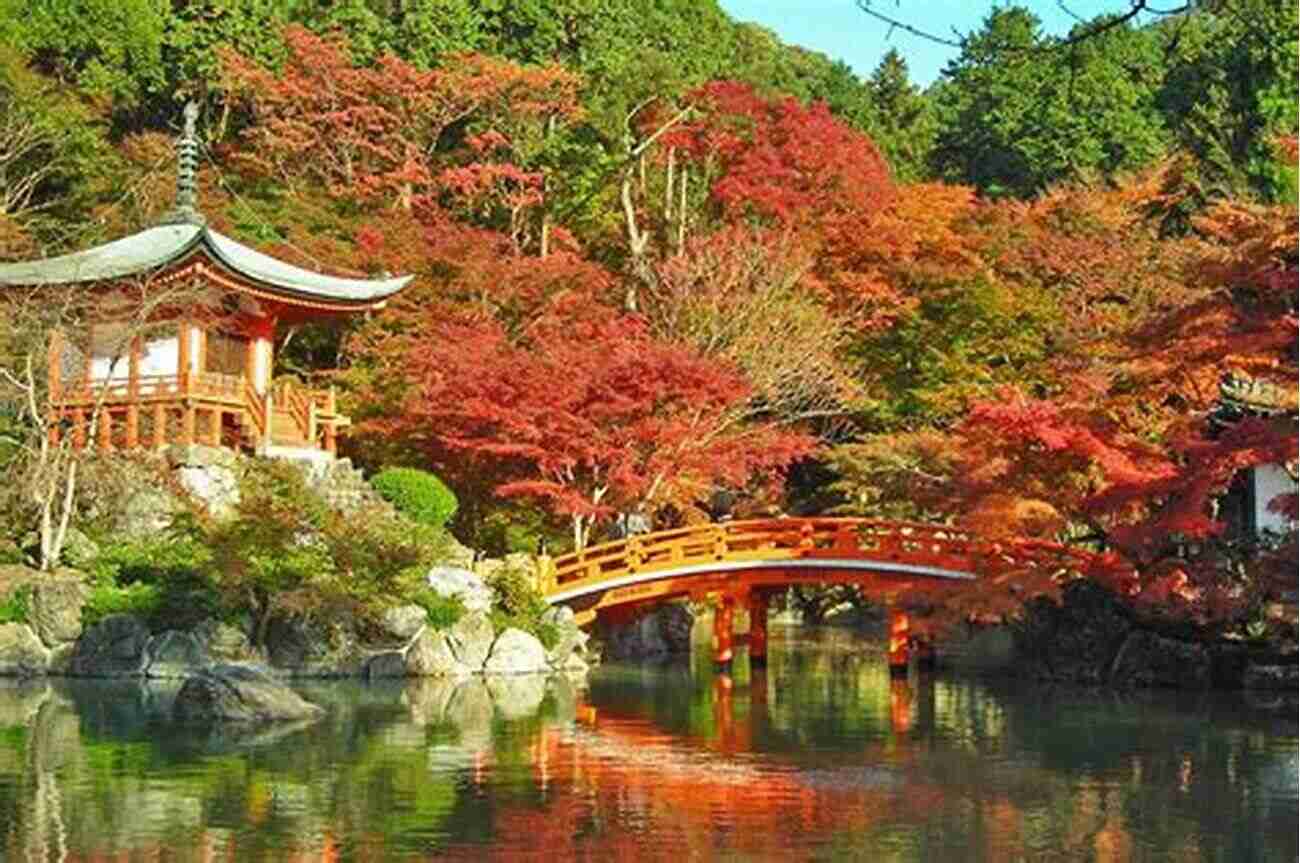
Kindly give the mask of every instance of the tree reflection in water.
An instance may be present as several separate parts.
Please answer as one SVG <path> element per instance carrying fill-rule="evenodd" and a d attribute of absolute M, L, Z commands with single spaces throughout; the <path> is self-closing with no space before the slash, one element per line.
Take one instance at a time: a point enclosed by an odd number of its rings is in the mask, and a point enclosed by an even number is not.
<path fill-rule="evenodd" d="M 259 729 L 182 729 L 165 722 L 170 690 L 130 682 L 0 684 L 0 858 L 25 861 L 237 860 L 600 859 L 827 857 L 914 860 L 1092 859 L 1296 860 L 1296 717 L 1294 703 L 1279 711 L 1250 711 L 1236 695 L 1115 694 L 1015 686 L 940 676 L 890 681 L 879 656 L 844 643 L 782 643 L 775 631 L 768 669 L 750 673 L 742 657 L 732 678 L 717 677 L 706 660 L 688 666 L 604 668 L 584 693 L 563 678 L 547 682 L 539 708 L 522 682 L 509 693 L 477 682 L 462 687 L 433 681 L 372 685 L 342 683 L 305 687 L 304 693 L 330 710 L 317 724 Z"/>

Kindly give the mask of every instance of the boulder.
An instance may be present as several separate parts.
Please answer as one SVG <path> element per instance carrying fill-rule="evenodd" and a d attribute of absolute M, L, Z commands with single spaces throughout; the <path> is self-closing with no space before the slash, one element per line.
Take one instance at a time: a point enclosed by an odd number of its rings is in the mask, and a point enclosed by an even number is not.
<path fill-rule="evenodd" d="M 47 674 L 50 660 L 50 652 L 28 625 L 20 623 L 0 624 L 0 676 L 11 677 L 29 677 Z"/>
<path fill-rule="evenodd" d="M 60 551 L 60 561 L 71 567 L 82 569 L 88 568 L 100 554 L 99 546 L 79 529 L 69 526 L 65 534 L 63 545 Z M 37 565 L 40 557 L 40 535 L 32 530 L 23 536 L 21 543 L 27 558 L 33 565 Z"/>
<path fill-rule="evenodd" d="M 211 515 L 220 518 L 230 514 L 239 500 L 238 457 L 233 451 L 198 445 L 174 445 L 165 450 L 165 455 L 179 485 L 204 506 Z"/>
<path fill-rule="evenodd" d="M 1019 666 L 1031 675 L 1060 681 L 1096 685 L 1107 681 L 1118 652 L 1132 628 L 1130 615 L 1119 599 L 1104 588 L 1086 579 L 1079 579 L 1066 586 L 1059 606 L 1047 600 L 1038 600 L 1027 605 L 1023 622 L 1013 631 Z"/>
<path fill-rule="evenodd" d="M 259 653 L 253 648 L 245 631 L 240 627 L 211 618 L 207 618 L 196 625 L 193 631 L 212 661 L 223 663 L 241 663 L 254 662 L 261 659 Z"/>
<path fill-rule="evenodd" d="M 1253 691 L 1283 691 L 1295 694 L 1300 683 L 1297 666 L 1294 662 L 1290 664 L 1270 664 L 1248 663 L 1242 676 L 1242 688 Z"/>
<path fill-rule="evenodd" d="M 341 624 L 328 625 L 314 624 L 299 620 L 276 619 L 268 626 L 267 641 L 267 654 L 272 667 L 294 676 L 311 677 L 335 677 L 362 676 L 368 655 L 358 643 L 354 633 Z"/>
<path fill-rule="evenodd" d="M 549 609 L 542 615 L 542 621 L 554 627 L 559 635 L 555 644 L 547 653 L 548 663 L 555 668 L 564 668 L 572 656 L 576 658 L 585 656 L 589 636 L 576 625 L 573 610 L 566 606 L 557 606 Z"/>
<path fill-rule="evenodd" d="M 149 639 L 148 630 L 138 618 L 128 614 L 117 614 L 108 616 L 84 632 L 78 641 L 68 664 L 68 673 L 74 676 L 95 677 L 121 677 L 138 676 L 143 673 L 146 659 L 145 649 Z"/>
<path fill-rule="evenodd" d="M 556 666 L 559 670 L 572 674 L 585 675 L 590 669 L 590 663 L 578 654 L 574 653 L 569 655 L 562 663 Z"/>
<path fill-rule="evenodd" d="M 460 678 L 468 676 L 478 669 L 470 667 L 457 659 L 449 643 L 450 634 L 426 629 L 413 642 L 408 648 L 405 655 L 405 665 L 406 673 L 413 676 L 420 676 L 450 678 Z"/>
<path fill-rule="evenodd" d="M 182 511 L 183 507 L 175 496 L 159 488 L 138 484 L 126 498 L 116 514 L 116 527 L 119 534 L 128 539 L 141 540 L 157 537 L 158 533 L 168 528 L 176 514 Z"/>
<path fill-rule="evenodd" d="M 374 654 L 364 664 L 365 675 L 368 679 L 406 677 L 408 673 L 405 655 L 402 651 L 392 650 Z"/>
<path fill-rule="evenodd" d="M 144 675 L 149 678 L 184 678 L 209 665 L 211 660 L 202 638 L 194 633 L 170 630 L 150 638 L 145 648 L 146 659 Z"/>
<path fill-rule="evenodd" d="M 1015 667 L 1015 643 L 1010 629 L 1005 626 L 966 625 L 938 639 L 934 647 L 939 659 L 945 667 L 971 673 L 992 674 L 1014 671 Z"/>
<path fill-rule="evenodd" d="M 491 651 L 495 637 L 494 629 L 491 620 L 486 612 L 479 611 L 464 614 L 447 633 L 447 643 L 454 657 L 461 663 L 476 672 L 481 670 Z"/>
<path fill-rule="evenodd" d="M 539 640 L 531 634 L 515 628 L 507 628 L 493 643 L 490 654 L 483 667 L 484 674 L 493 675 L 542 674 L 549 670 L 546 650 Z"/>
<path fill-rule="evenodd" d="M 430 569 L 427 578 L 428 586 L 441 596 L 459 598 L 467 612 L 490 612 L 493 596 L 491 590 L 480 577 L 468 569 L 452 566 L 435 566 Z"/>
<path fill-rule="evenodd" d="M 475 551 L 457 541 L 454 537 L 448 536 L 444 556 L 447 565 L 472 571 L 476 555 Z"/>
<path fill-rule="evenodd" d="M 415 636 L 426 623 L 428 615 L 425 609 L 417 605 L 404 605 L 387 609 L 382 615 L 380 623 L 385 634 L 405 642 Z"/>
<path fill-rule="evenodd" d="M 246 666 L 222 665 L 205 669 L 187 678 L 175 696 L 171 715 L 178 721 L 211 721 L 252 722 L 306 719 L 320 716 L 324 712 L 320 707 L 307 701 L 264 671 Z"/>
<path fill-rule="evenodd" d="M 691 649 L 691 635 L 694 624 L 694 617 L 688 606 L 683 603 L 671 603 L 659 607 L 654 615 L 657 619 L 661 636 L 670 654 L 688 654 Z"/>
<path fill-rule="evenodd" d="M 485 681 L 496 711 L 504 719 L 513 720 L 531 717 L 539 711 L 546 691 L 547 676 L 540 674 L 517 675 L 488 677 Z"/>
<path fill-rule="evenodd" d="M 81 610 L 88 592 L 79 577 L 66 570 L 54 573 L 51 577 L 34 582 L 29 614 L 29 622 L 43 642 L 50 647 L 75 641 L 81 636 L 83 627 Z"/>
<path fill-rule="evenodd" d="M 60 555 L 63 562 L 72 567 L 84 570 L 89 568 L 100 554 L 99 546 L 81 531 L 73 527 L 69 527 L 65 535 L 64 544 Z"/>
<path fill-rule="evenodd" d="M 601 633 L 605 654 L 614 659 L 631 659 L 662 658 L 669 656 L 689 653 L 691 642 L 690 634 L 695 618 L 684 603 L 672 603 L 659 606 L 630 623 L 605 626 Z"/>
<path fill-rule="evenodd" d="M 1164 637 L 1148 631 L 1134 630 L 1125 640 L 1115 657 L 1109 682 L 1116 686 L 1170 687 L 1192 689 L 1207 689 L 1212 679 L 1212 668 L 1209 653 L 1203 644 Z"/>

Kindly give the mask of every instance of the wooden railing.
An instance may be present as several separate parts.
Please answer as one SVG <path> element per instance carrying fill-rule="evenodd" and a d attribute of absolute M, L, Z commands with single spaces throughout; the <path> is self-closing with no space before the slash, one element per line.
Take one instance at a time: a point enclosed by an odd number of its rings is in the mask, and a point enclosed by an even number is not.
<path fill-rule="evenodd" d="M 270 425 L 270 420 L 268 406 L 266 400 L 249 381 L 244 380 L 244 396 L 246 407 L 246 415 L 250 421 L 251 428 L 255 437 L 251 443 L 256 448 L 258 444 L 266 438 Z"/>
<path fill-rule="evenodd" d="M 78 448 L 91 444 L 103 450 L 164 446 L 173 443 L 202 443 L 213 446 L 250 447 L 258 450 L 273 439 L 275 409 L 282 409 L 293 425 L 294 443 L 335 452 L 337 427 L 349 424 L 347 418 L 338 414 L 333 390 L 314 391 L 287 381 L 277 382 L 267 394 L 258 393 L 245 376 L 206 372 L 183 372 L 174 374 L 142 375 L 90 380 L 80 377 L 52 382 L 51 402 L 63 421 L 50 433 L 53 440 L 67 438 Z"/>
<path fill-rule="evenodd" d="M 1042 540 L 1023 539 L 1012 541 L 987 540 L 971 532 L 950 526 L 856 518 L 813 518 L 747 520 L 695 526 L 629 537 L 550 559 L 542 558 L 543 593 L 572 595 L 585 589 L 599 590 L 601 585 L 623 576 L 719 563 L 770 562 L 793 560 L 867 560 L 985 576 L 1015 570 L 1080 571 L 1094 564 L 1098 556 L 1088 551 Z"/>

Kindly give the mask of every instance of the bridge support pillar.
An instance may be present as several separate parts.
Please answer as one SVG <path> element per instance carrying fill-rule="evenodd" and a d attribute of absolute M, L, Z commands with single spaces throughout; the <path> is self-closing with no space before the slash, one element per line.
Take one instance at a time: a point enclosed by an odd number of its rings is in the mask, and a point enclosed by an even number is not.
<path fill-rule="evenodd" d="M 721 667 L 729 667 L 733 657 L 733 640 L 735 597 L 728 594 L 722 594 L 719 598 L 719 603 L 714 614 L 713 647 L 715 665 Z"/>
<path fill-rule="evenodd" d="M 768 599 L 767 594 L 759 590 L 752 590 L 748 596 L 749 630 L 749 658 L 751 666 L 767 666 L 768 621 Z"/>
<path fill-rule="evenodd" d="M 906 676 L 910 657 L 910 622 L 907 613 L 894 607 L 890 607 L 889 616 L 888 666 L 891 676 Z"/>

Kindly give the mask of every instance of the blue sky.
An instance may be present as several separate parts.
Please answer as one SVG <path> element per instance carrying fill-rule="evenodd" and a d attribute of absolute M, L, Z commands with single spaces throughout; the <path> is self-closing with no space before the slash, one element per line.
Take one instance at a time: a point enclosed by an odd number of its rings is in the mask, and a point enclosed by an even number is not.
<path fill-rule="evenodd" d="M 865 15 L 853 0 L 719 0 L 722 7 L 737 20 L 756 22 L 776 32 L 783 41 L 821 52 L 834 59 L 843 60 L 862 76 L 868 76 L 891 46 L 898 49 L 907 61 L 912 79 L 923 86 L 935 80 L 944 66 L 956 53 L 956 49 L 940 45 L 898 30 L 889 36 L 887 25 Z M 929 32 L 948 35 L 954 27 L 963 32 L 978 28 L 995 3 L 990 0 L 875 0 L 881 11 Z M 1056 0 L 1026 0 L 1021 4 L 1029 7 L 1042 19 L 1047 32 L 1065 32 L 1075 21 Z M 1103 12 L 1121 11 L 1129 5 L 1121 0 L 1073 0 L 1064 4 L 1074 13 L 1087 19 Z"/>

